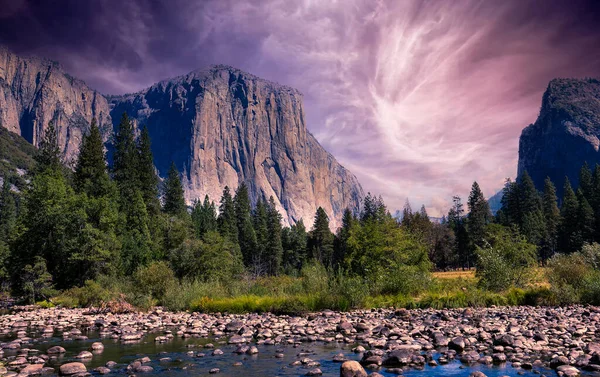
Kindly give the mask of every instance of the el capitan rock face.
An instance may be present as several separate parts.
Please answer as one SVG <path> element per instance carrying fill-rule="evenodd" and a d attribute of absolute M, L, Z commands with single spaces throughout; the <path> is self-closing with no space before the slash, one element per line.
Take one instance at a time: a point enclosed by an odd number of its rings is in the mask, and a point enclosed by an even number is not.
<path fill-rule="evenodd" d="M 33 57 L 22 58 L 0 46 L 0 124 L 7 129 L 20 135 L 33 144 L 38 145 L 48 124 L 53 122 L 59 133 L 59 141 L 66 163 L 73 161 L 77 155 L 82 136 L 88 130 L 92 118 L 96 118 L 106 139 L 111 134 L 111 121 L 108 103 L 105 97 L 89 87 L 82 81 L 74 78 L 65 73 L 57 62 Z"/>
<path fill-rule="evenodd" d="M 302 218 L 307 226 L 311 226 L 316 209 L 320 206 L 329 214 L 333 226 L 340 225 L 341 214 L 346 207 L 357 209 L 364 192 L 355 176 L 337 162 L 334 157 L 324 150 L 306 128 L 302 96 L 297 90 L 270 82 L 228 66 L 214 66 L 208 69 L 195 71 L 183 76 L 161 82 L 136 94 L 111 97 L 112 118 L 115 125 L 124 111 L 139 124 L 147 125 L 153 142 L 153 150 L 157 167 L 165 175 L 172 160 L 182 172 L 188 203 L 207 194 L 217 202 L 226 184 L 234 191 L 242 181 L 247 183 L 253 200 L 273 196 L 285 223 L 293 223 Z"/>
<path fill-rule="evenodd" d="M 152 139 L 155 163 L 161 175 L 166 174 L 172 160 L 182 172 L 188 203 L 207 194 L 217 202 L 225 185 L 235 190 L 241 182 L 246 182 L 253 200 L 273 196 L 286 225 L 301 219 L 311 228 L 315 211 L 320 205 L 329 214 L 333 228 L 341 225 L 341 215 L 346 207 L 356 210 L 364 193 L 355 176 L 337 162 L 334 157 L 324 150 L 306 128 L 302 96 L 297 90 L 276 84 L 227 66 L 216 66 L 160 82 L 138 93 L 121 96 L 104 96 L 63 71 L 58 63 L 44 59 L 19 57 L 0 46 L 0 122 L 3 127 L 19 134 L 35 145 L 39 144 L 45 128 L 51 120 L 58 129 L 60 143 L 66 162 L 73 161 L 77 155 L 82 135 L 87 131 L 93 117 L 98 120 L 105 139 L 110 140 L 113 125 L 117 125 L 123 112 L 127 112 L 137 126 L 147 125 Z"/>
<path fill-rule="evenodd" d="M 574 187 L 578 187 L 578 175 L 581 167 L 586 161 L 592 169 L 600 161 L 600 80 L 594 79 L 555 79 L 550 82 L 546 91 L 543 96 L 542 105 L 539 116 L 535 123 L 530 125 L 523 130 L 520 138 L 518 172 L 519 176 L 527 171 L 532 178 L 537 188 L 542 191 L 544 179 L 548 176 L 555 183 L 558 195 L 562 196 L 564 179 L 566 175 Z"/>

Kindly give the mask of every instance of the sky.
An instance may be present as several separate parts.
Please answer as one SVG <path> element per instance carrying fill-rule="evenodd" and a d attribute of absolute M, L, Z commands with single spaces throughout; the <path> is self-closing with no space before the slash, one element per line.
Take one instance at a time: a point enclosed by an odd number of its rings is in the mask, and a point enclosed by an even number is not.
<path fill-rule="evenodd" d="M 448 210 L 453 195 L 460 194 L 465 202 L 474 179 L 488 197 L 500 190 L 505 179 L 516 175 L 519 135 L 524 127 L 535 121 L 547 83 L 554 77 L 600 77 L 600 1 L 588 0 L 423 1 L 401 0 L 175 0 L 161 1 L 139 0 L 43 0 L 0 0 L 0 43 L 20 54 L 42 56 L 61 62 L 66 71 L 104 94 L 132 93 L 161 80 L 214 64 L 227 64 L 300 90 L 304 96 L 307 126 L 323 146 L 358 177 L 366 192 L 382 195 L 390 210 L 400 209 L 408 198 L 415 209 L 424 203 L 430 215 L 440 216 Z"/>

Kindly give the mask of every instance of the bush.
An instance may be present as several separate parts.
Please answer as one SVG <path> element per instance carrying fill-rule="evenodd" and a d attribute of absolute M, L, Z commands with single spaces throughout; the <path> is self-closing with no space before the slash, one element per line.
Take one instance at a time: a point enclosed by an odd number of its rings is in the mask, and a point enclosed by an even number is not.
<path fill-rule="evenodd" d="M 107 302 L 116 298 L 116 293 L 109 291 L 96 282 L 91 280 L 87 280 L 83 287 L 77 287 L 66 290 L 58 296 L 53 298 L 51 302 L 57 305 L 71 308 L 74 307 L 83 307 L 100 306 L 102 303 Z"/>
<path fill-rule="evenodd" d="M 166 262 L 162 261 L 158 262 L 153 262 L 148 265 L 137 269 L 134 275 L 134 281 L 138 290 L 148 292 L 152 297 L 161 302 L 164 297 L 167 290 L 177 284 L 173 271 Z"/>
<path fill-rule="evenodd" d="M 319 294 L 323 292 L 327 292 L 328 288 L 329 276 L 327 269 L 321 264 L 317 262 L 313 262 L 304 266 L 301 271 L 302 283 L 305 292 L 309 292 L 313 294 Z"/>
<path fill-rule="evenodd" d="M 238 245 L 221 236 L 218 232 L 210 231 L 204 235 L 202 240 L 190 239 L 184 241 L 179 248 L 175 249 L 171 254 L 171 262 L 179 278 L 186 278 L 194 280 L 211 280 L 230 281 L 240 276 L 244 270 L 241 254 Z"/>
<path fill-rule="evenodd" d="M 478 246 L 476 252 L 478 257 L 477 270 L 477 275 L 480 279 L 479 283 L 481 287 L 494 291 L 500 291 L 505 290 L 511 287 L 525 287 L 532 277 L 532 268 L 535 266 L 537 253 L 536 246 L 528 243 L 524 237 L 520 235 L 516 229 L 508 229 L 501 226 L 493 225 L 488 228 L 487 240 L 485 246 L 481 248 Z"/>

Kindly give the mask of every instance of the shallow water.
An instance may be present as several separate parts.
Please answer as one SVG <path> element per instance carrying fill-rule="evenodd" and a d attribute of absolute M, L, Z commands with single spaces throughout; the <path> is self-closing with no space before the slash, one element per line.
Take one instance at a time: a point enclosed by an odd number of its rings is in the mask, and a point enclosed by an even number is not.
<path fill-rule="evenodd" d="M 125 343 L 107 338 L 101 338 L 98 333 L 90 331 L 82 333 L 90 338 L 84 341 L 72 340 L 66 341 L 59 337 L 34 339 L 30 345 L 23 345 L 23 348 L 37 349 L 43 354 L 50 346 L 59 345 L 66 349 L 66 354 L 49 361 L 46 366 L 57 367 L 66 362 L 81 361 L 73 358 L 81 351 L 89 350 L 93 342 L 101 341 L 105 347 L 102 352 L 94 352 L 93 358 L 83 362 L 90 371 L 99 366 L 103 366 L 109 361 L 114 361 L 120 364 L 108 375 L 125 374 L 128 363 L 147 355 L 152 361 L 146 364 L 154 367 L 154 372 L 142 374 L 148 376 L 209 376 L 209 369 L 220 368 L 221 372 L 215 376 L 231 377 L 250 376 L 303 376 L 311 369 L 300 366 L 290 366 L 291 362 L 307 357 L 319 362 L 324 376 L 339 376 L 340 364 L 332 361 L 334 355 L 344 353 L 349 360 L 360 360 L 361 355 L 351 352 L 352 345 L 340 343 L 304 343 L 296 347 L 292 345 L 258 345 L 259 355 L 238 355 L 234 353 L 236 346 L 225 344 L 226 338 L 218 339 L 194 338 L 181 339 L 176 337 L 165 343 L 154 342 L 155 334 L 148 334 L 140 342 Z M 525 376 L 556 375 L 554 371 L 546 369 L 535 369 L 531 371 L 512 368 L 509 363 L 493 366 L 476 365 L 468 367 L 456 360 L 447 365 L 432 367 L 427 366 L 421 370 L 406 370 L 403 376 L 454 376 L 459 377 L 468 376 L 475 370 L 481 371 L 490 377 L 503 376 Z M 212 350 L 200 347 L 211 342 L 215 348 L 220 348 L 225 354 L 218 356 L 211 356 Z M 5 350 L 4 358 L 16 355 L 17 351 Z M 379 373 L 385 376 L 397 376 L 380 369 Z M 284 358 L 275 358 L 275 353 L 284 353 Z M 171 358 L 170 362 L 160 362 L 160 358 Z M 196 357 L 197 353 L 205 353 L 205 357 Z M 242 366 L 233 366 L 237 362 L 241 362 Z M 4 338 L 3 342 L 11 339 Z"/>

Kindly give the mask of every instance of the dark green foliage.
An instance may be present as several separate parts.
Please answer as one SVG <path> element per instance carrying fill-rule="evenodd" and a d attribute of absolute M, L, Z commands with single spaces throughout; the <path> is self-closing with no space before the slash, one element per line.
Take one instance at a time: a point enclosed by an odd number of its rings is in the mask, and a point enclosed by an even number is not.
<path fill-rule="evenodd" d="M 546 227 L 540 250 L 540 256 L 543 263 L 557 252 L 558 233 L 558 229 L 560 222 L 560 212 L 557 203 L 556 189 L 550 178 L 546 178 L 544 185 L 544 191 L 542 199 L 542 209 Z"/>
<path fill-rule="evenodd" d="M 221 281 L 229 281 L 243 272 L 243 264 L 238 245 L 223 237 L 218 232 L 210 231 L 203 236 L 202 240 L 192 239 L 185 240 L 178 249 L 171 251 L 171 262 L 174 267 L 176 275 L 181 279 L 199 280 L 210 281 L 214 280 Z"/>
<path fill-rule="evenodd" d="M 584 196 L 587 198 L 591 198 L 593 194 L 593 180 L 592 173 L 586 161 L 581 168 L 579 174 L 579 187 L 582 191 Z"/>
<path fill-rule="evenodd" d="M 267 246 L 269 235 L 269 226 L 267 206 L 263 201 L 259 199 L 253 212 L 253 224 L 257 240 L 257 247 L 255 252 L 252 256 L 252 260 L 250 266 L 250 270 L 254 276 L 260 276 L 266 274 L 266 260 Z"/>
<path fill-rule="evenodd" d="M 140 165 L 139 160 L 139 156 L 135 140 L 133 125 L 131 123 L 126 113 L 124 113 L 118 127 L 115 137 L 115 141 L 114 145 L 115 149 L 113 161 L 113 177 L 121 193 L 127 192 L 131 197 L 131 193 L 139 188 L 138 169 Z"/>
<path fill-rule="evenodd" d="M 458 263 L 459 266 L 468 268 L 472 266 L 471 250 L 469 247 L 469 237 L 466 226 L 466 222 L 464 216 L 464 211 L 462 202 L 460 196 L 453 196 L 453 206 L 449 211 L 447 219 L 449 228 L 454 232 L 455 246 Z"/>
<path fill-rule="evenodd" d="M 245 266 L 250 266 L 252 261 L 252 257 L 257 248 L 257 239 L 252 220 L 251 208 L 251 204 L 246 184 L 242 183 L 236 191 L 234 199 L 234 205 L 236 222 L 238 234 L 238 240 Z"/>
<path fill-rule="evenodd" d="M 492 215 L 488 204 L 477 182 L 474 182 L 468 199 L 468 203 L 469 213 L 467 217 L 467 225 L 471 244 L 473 248 L 477 247 L 481 247 L 484 245 L 485 231 L 487 225 L 491 220 Z"/>
<path fill-rule="evenodd" d="M 11 191 L 11 185 L 6 178 L 2 184 L 2 188 L 0 194 L 0 242 L 8 243 L 14 232 L 17 218 L 17 209 L 15 200 L 15 196 Z"/>
<path fill-rule="evenodd" d="M 307 245 L 308 237 L 305 226 L 302 219 L 300 220 L 288 228 L 283 228 L 282 233 L 283 261 L 282 259 L 284 270 L 288 272 L 292 272 L 300 270 L 307 259 Z"/>
<path fill-rule="evenodd" d="M 579 209 L 579 203 L 576 195 L 572 188 L 568 179 L 565 179 L 563 202 L 561 208 L 561 219 L 558 242 L 560 252 L 571 253 L 580 249 L 583 244 L 583 241 L 579 227 L 580 223 L 578 219 Z"/>
<path fill-rule="evenodd" d="M 350 231 L 353 226 L 358 223 L 358 219 L 353 215 L 349 208 L 345 208 L 342 218 L 342 226 L 338 230 L 337 234 L 334 241 L 334 253 L 333 264 L 336 269 L 343 265 L 344 260 L 348 251 L 348 240 L 350 235 Z"/>
<path fill-rule="evenodd" d="M 456 244 L 455 234 L 447 224 L 443 223 L 441 224 L 432 224 L 427 240 L 429 247 L 429 258 L 438 270 L 444 270 L 457 265 L 457 256 L 454 248 Z"/>
<path fill-rule="evenodd" d="M 218 225 L 218 229 L 220 234 L 234 243 L 238 244 L 238 230 L 236 218 L 235 207 L 229 187 L 225 186 L 221 199 L 219 208 Z"/>
<path fill-rule="evenodd" d="M 93 119 L 91 125 L 89 133 L 83 137 L 83 138 L 73 178 L 74 189 L 78 192 L 85 193 L 90 197 L 101 197 L 111 194 L 112 186 L 107 171 L 106 162 L 104 152 L 104 147 L 100 131 L 96 124 L 95 118 Z"/>
<path fill-rule="evenodd" d="M 154 166 L 151 146 L 151 142 L 148 129 L 144 126 L 141 131 L 141 134 L 138 143 L 138 162 L 137 173 L 139 181 L 139 187 L 141 191 L 143 199 L 146 204 L 148 214 L 152 217 L 158 215 L 160 209 L 160 205 L 158 189 L 159 180 Z"/>
<path fill-rule="evenodd" d="M 61 171 L 63 167 L 60 156 L 60 149 L 58 143 L 58 133 L 53 123 L 50 123 L 45 131 L 44 135 L 40 143 L 39 150 L 35 157 L 36 164 L 35 167 L 37 173 L 42 173 L 50 171 Z"/>
<path fill-rule="evenodd" d="M 580 234 L 581 239 L 584 243 L 593 240 L 594 232 L 594 212 L 588 201 L 585 196 L 583 191 L 580 187 L 577 191 L 578 210 L 577 213 L 578 226 Z M 580 248 L 577 248 L 578 251 Z"/>
<path fill-rule="evenodd" d="M 273 197 L 270 197 L 269 201 L 266 207 L 267 221 L 267 236 L 265 252 L 265 265 L 267 274 L 272 275 L 278 274 L 281 268 L 283 255 L 283 249 L 281 235 L 282 229 L 281 220 L 281 216 L 276 207 L 276 205 Z"/>
<path fill-rule="evenodd" d="M 322 207 L 319 207 L 316 212 L 314 221 L 313 228 L 309 235 L 308 247 L 312 254 L 313 258 L 317 260 L 320 263 L 326 266 L 333 266 L 333 246 L 334 236 L 329 227 L 329 219 L 326 213 Z"/>
<path fill-rule="evenodd" d="M 168 215 L 181 217 L 187 215 L 187 209 L 184 196 L 184 192 L 178 171 L 173 161 L 164 184 L 164 200 L 163 211 Z"/>
<path fill-rule="evenodd" d="M 123 207 L 121 214 L 122 219 L 121 236 L 122 241 L 121 262 L 121 270 L 127 275 L 131 275 L 137 268 L 146 264 L 150 261 L 153 253 L 152 246 L 152 240 L 149 229 L 149 220 L 145 204 L 140 190 L 135 190 L 129 195 L 129 200 L 128 205 Z"/>
<path fill-rule="evenodd" d="M 48 273 L 45 260 L 41 257 L 37 255 L 32 264 L 25 265 L 21 272 L 20 277 L 21 284 L 23 288 L 23 293 L 30 303 L 34 303 L 38 300 L 43 299 L 47 299 L 56 293 L 52 288 L 52 276 Z"/>
<path fill-rule="evenodd" d="M 495 224 L 488 226 L 486 237 L 486 241 L 484 247 L 477 247 L 477 273 L 480 278 L 480 285 L 488 289 L 496 291 L 501 291 L 513 287 L 524 287 L 531 277 L 529 270 L 534 266 L 537 258 L 536 247 L 528 242 L 518 231 L 516 227 L 510 229 Z"/>
<path fill-rule="evenodd" d="M 521 234 L 531 243 L 535 245 L 539 244 L 542 240 L 545 229 L 544 217 L 543 216 L 541 199 L 530 176 L 527 172 L 524 172 L 519 181 L 519 193 L 520 197 L 519 201 L 520 209 L 520 220 L 518 224 Z"/>
<path fill-rule="evenodd" d="M 204 235 L 206 233 L 210 231 L 217 231 L 217 218 L 215 203 L 210 201 L 208 195 L 206 195 L 203 202 L 196 200 L 193 206 L 191 216 L 193 227 L 196 237 L 201 239 Z"/>

